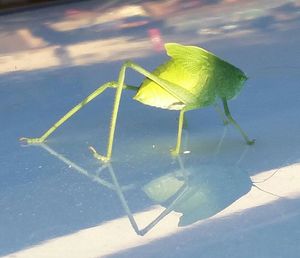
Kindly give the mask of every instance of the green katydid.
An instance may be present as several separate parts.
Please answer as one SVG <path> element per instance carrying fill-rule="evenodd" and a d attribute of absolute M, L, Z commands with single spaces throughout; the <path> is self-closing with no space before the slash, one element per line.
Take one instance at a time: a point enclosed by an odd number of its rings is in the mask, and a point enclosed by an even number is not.
<path fill-rule="evenodd" d="M 144 104 L 165 109 L 180 111 L 179 118 L 177 140 L 176 147 L 172 150 L 172 154 L 177 155 L 180 153 L 181 137 L 184 118 L 184 112 L 215 104 L 218 96 L 222 100 L 225 116 L 228 122 L 235 126 L 249 145 L 254 143 L 254 140 L 250 140 L 247 135 L 236 122 L 231 115 L 228 106 L 227 101 L 235 97 L 240 92 L 247 77 L 241 70 L 204 49 L 196 46 L 186 46 L 175 43 L 166 43 L 165 48 L 170 59 L 160 65 L 152 72 L 146 70 L 137 64 L 130 61 L 125 62 L 121 68 L 117 82 L 113 81 L 105 83 L 67 113 L 39 138 L 21 138 L 20 140 L 30 143 L 39 143 L 43 142 L 61 125 L 89 102 L 102 93 L 108 88 L 116 88 L 116 91 L 112 114 L 106 156 L 99 155 L 94 148 L 90 147 L 95 157 L 105 162 L 111 160 L 117 118 L 119 106 L 123 89 L 127 89 L 136 91 L 134 99 Z M 125 84 L 125 73 L 127 68 L 130 68 L 146 77 L 139 87 L 131 86 Z"/>

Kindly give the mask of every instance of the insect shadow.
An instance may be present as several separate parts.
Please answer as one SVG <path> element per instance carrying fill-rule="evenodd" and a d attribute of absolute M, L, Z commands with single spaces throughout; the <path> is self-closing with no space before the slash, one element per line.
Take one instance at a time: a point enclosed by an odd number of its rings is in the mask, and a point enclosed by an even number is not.
<path fill-rule="evenodd" d="M 254 144 L 254 140 L 250 140 L 245 132 L 234 119 L 230 113 L 227 101 L 237 96 L 241 90 L 247 78 L 246 74 L 238 68 L 216 56 L 212 53 L 202 48 L 194 46 L 186 46 L 175 43 L 166 43 L 165 48 L 169 59 L 164 63 L 158 66 L 153 72 L 149 72 L 139 65 L 131 61 L 125 62 L 122 66 L 119 73 L 118 81 L 114 81 L 108 82 L 102 85 L 81 102 L 74 107 L 68 112 L 51 127 L 39 138 L 29 138 L 23 137 L 19 139 L 28 143 L 42 143 L 59 127 L 83 107 L 95 98 L 104 92 L 107 88 L 115 88 L 116 92 L 111 119 L 106 154 L 101 156 L 94 147 L 90 147 L 94 157 L 106 163 L 111 159 L 119 106 L 123 89 L 135 91 L 134 99 L 144 104 L 160 108 L 180 111 L 178 123 L 177 143 L 171 153 L 175 155 L 179 155 L 181 148 L 182 128 L 183 128 L 185 112 L 192 110 L 198 109 L 216 104 L 217 99 L 221 99 L 224 109 L 220 111 L 226 122 L 231 123 L 240 133 L 248 145 Z M 146 77 L 138 88 L 137 86 L 126 85 L 125 80 L 126 71 L 129 68 Z"/>
<path fill-rule="evenodd" d="M 151 230 L 163 219 L 173 211 L 182 213 L 178 226 L 185 226 L 210 217 L 220 212 L 250 191 L 252 187 L 256 187 L 261 190 L 269 194 L 272 194 L 261 189 L 252 182 L 248 174 L 239 168 L 238 164 L 245 155 L 247 148 L 242 154 L 239 160 L 233 166 L 224 166 L 212 164 L 199 164 L 196 166 L 186 168 L 183 161 L 186 156 L 176 156 L 178 167 L 175 171 L 167 173 L 152 180 L 141 186 L 137 184 L 130 184 L 121 186 L 112 163 L 105 163 L 93 174 L 56 151 L 46 144 L 42 142 L 39 146 L 55 157 L 62 161 L 75 171 L 89 178 L 93 181 L 115 192 L 117 195 L 123 208 L 126 213 L 132 227 L 137 234 L 142 236 L 146 234 Z M 124 193 L 133 189 L 141 189 L 151 201 L 165 207 L 163 211 L 143 228 L 139 227 L 125 197 Z M 101 174 L 104 173 L 104 169 L 108 171 L 111 177 L 111 183 L 101 178 Z M 217 148 L 216 154 L 220 150 L 225 132 Z"/>

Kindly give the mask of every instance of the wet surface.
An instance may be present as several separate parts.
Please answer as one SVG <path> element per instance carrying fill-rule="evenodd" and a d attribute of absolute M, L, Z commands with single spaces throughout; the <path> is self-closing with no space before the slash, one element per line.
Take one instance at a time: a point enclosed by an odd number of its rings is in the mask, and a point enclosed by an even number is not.
<path fill-rule="evenodd" d="M 0 172 L 0 255 L 6 257 L 252 257 L 296 257 L 299 252 L 300 227 L 298 222 L 300 214 L 300 151 L 299 88 L 300 52 L 299 48 L 300 6 L 298 1 L 226 1 L 207 4 L 197 1 L 168 3 L 118 4 L 101 5 L 96 1 L 88 1 L 7 15 L 0 17 L 0 117 L 1 121 Z M 257 140 L 255 145 L 247 146 L 240 135 L 232 125 L 224 126 L 219 115 L 212 107 L 186 112 L 187 124 L 183 134 L 183 154 L 174 159 L 169 152 L 176 142 L 178 112 L 153 108 L 132 100 L 133 92 L 124 90 L 119 111 L 112 162 L 105 165 L 94 159 L 88 148 L 91 144 L 100 152 L 105 150 L 114 95 L 114 89 L 107 90 L 51 135 L 45 145 L 28 145 L 18 142 L 20 137 L 38 137 L 67 111 L 103 83 L 117 79 L 121 64 L 129 58 L 150 71 L 167 59 L 163 47 L 164 42 L 176 42 L 204 47 L 242 69 L 250 77 L 240 95 L 229 103 L 232 115 L 249 135 Z M 126 76 L 126 83 L 139 86 L 144 77 L 130 70 Z M 168 11 L 162 15 L 159 10 L 163 7 Z"/>

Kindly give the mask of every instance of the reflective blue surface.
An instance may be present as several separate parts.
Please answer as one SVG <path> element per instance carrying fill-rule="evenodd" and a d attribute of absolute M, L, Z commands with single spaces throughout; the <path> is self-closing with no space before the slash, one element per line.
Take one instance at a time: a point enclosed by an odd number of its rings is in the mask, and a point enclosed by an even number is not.
<path fill-rule="evenodd" d="M 300 252 L 300 175 L 300 115 L 300 47 L 300 1 L 227 1 L 204 4 L 200 1 L 168 2 L 135 4 L 101 5 L 96 1 L 85 2 L 0 16 L 0 116 L 1 122 L 0 169 L 0 255 L 4 257 L 297 257 Z M 107 166 L 94 159 L 88 149 L 91 144 L 99 150 L 105 150 L 114 95 L 114 90 L 108 90 L 76 115 L 53 134 L 44 145 L 25 145 L 19 142 L 20 137 L 37 137 L 53 124 L 58 118 L 103 83 L 116 79 L 123 60 L 131 59 L 150 71 L 167 58 L 163 49 L 163 42 L 176 42 L 204 47 L 245 71 L 249 77 L 241 94 L 229 104 L 232 114 L 249 135 L 257 140 L 254 146 L 247 146 L 235 128 L 223 125 L 218 113 L 212 108 L 187 112 L 187 126 L 183 135 L 183 154 L 176 158 L 172 157 L 169 151 L 176 143 L 178 113 L 142 105 L 132 100 L 133 92 L 124 92 L 121 103 L 112 162 Z M 139 86 L 143 78 L 131 70 L 126 77 L 127 83 Z"/>

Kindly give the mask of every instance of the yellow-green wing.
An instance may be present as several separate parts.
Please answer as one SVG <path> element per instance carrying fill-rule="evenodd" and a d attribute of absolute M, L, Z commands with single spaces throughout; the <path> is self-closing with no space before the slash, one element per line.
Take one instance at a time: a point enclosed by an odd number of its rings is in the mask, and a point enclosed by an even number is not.
<path fill-rule="evenodd" d="M 183 91 L 188 92 L 194 96 L 193 101 L 187 101 L 183 102 L 181 97 L 182 91 L 177 90 L 177 94 L 171 94 L 154 82 L 148 79 L 144 80 L 139 90 L 134 98 L 135 99 L 145 104 L 157 107 L 168 109 L 179 110 L 186 106 L 200 107 L 202 106 L 209 105 L 215 100 L 215 92 L 213 88 L 211 88 L 212 84 L 208 72 L 209 68 L 207 60 L 205 58 L 205 50 L 203 61 L 195 58 L 197 47 L 187 47 L 173 43 L 165 44 L 167 52 L 171 59 L 165 63 L 157 67 L 152 73 L 158 77 L 181 87 Z"/>
<path fill-rule="evenodd" d="M 135 99 L 145 104 L 162 108 L 179 110 L 185 107 L 192 109 L 210 105 L 215 101 L 216 96 L 223 98 L 230 99 L 236 96 L 240 91 L 247 77 L 242 71 L 229 63 L 221 59 L 212 53 L 202 48 L 194 46 L 186 46 L 175 43 L 167 43 L 165 46 L 167 53 L 171 58 L 170 60 L 156 68 L 153 72 L 154 75 L 165 81 L 170 82 L 169 90 L 148 79 L 144 80 L 140 88 L 134 98 Z"/>
<path fill-rule="evenodd" d="M 178 63 L 172 59 L 157 67 L 152 73 L 161 79 L 175 86 L 173 92 L 169 92 L 162 87 L 156 83 L 149 79 L 145 79 L 141 85 L 134 99 L 139 101 L 145 104 L 166 109 L 179 110 L 188 105 L 195 102 L 197 99 L 197 95 L 193 94 L 190 88 L 197 83 L 198 79 L 193 76 L 185 71 Z M 190 100 L 184 95 L 191 95 Z"/>
<path fill-rule="evenodd" d="M 186 70 L 190 73 L 197 75 L 199 75 L 200 69 L 206 69 L 206 70 L 210 69 L 211 61 L 212 57 L 209 57 L 213 55 L 213 54 L 199 47 L 193 46 L 186 46 L 175 43 L 166 43 L 165 46 L 168 56 L 169 56 L 175 60 Z"/>
<path fill-rule="evenodd" d="M 168 55 L 173 59 L 187 72 L 197 79 L 195 84 L 189 86 L 189 90 L 198 97 L 198 107 L 208 106 L 215 102 L 216 94 L 217 77 L 215 75 L 216 71 L 215 64 L 219 62 L 220 59 L 212 53 L 202 48 L 195 46 L 187 46 L 175 43 L 166 43 L 165 46 Z"/>
<path fill-rule="evenodd" d="M 206 91 L 201 88 L 201 87 L 197 89 L 201 94 L 200 98 L 205 97 L 211 98 L 205 94 L 217 94 L 220 98 L 225 97 L 226 99 L 230 99 L 236 96 L 240 92 L 247 77 L 240 69 L 225 61 L 218 57 L 212 53 L 202 48 L 195 46 L 185 46 L 175 43 L 168 43 L 165 45 L 168 55 L 176 60 L 186 69 L 192 72 L 196 73 L 200 66 L 202 73 L 202 77 L 206 74 L 208 76 L 210 85 L 205 86 Z M 212 91 L 214 87 L 215 92 Z"/>

